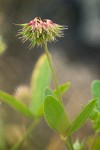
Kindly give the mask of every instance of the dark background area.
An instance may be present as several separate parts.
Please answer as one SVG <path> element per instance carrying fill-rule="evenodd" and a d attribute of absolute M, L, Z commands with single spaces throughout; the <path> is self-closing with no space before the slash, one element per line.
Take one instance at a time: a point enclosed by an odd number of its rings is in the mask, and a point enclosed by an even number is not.
<path fill-rule="evenodd" d="M 85 103 L 89 99 L 91 98 L 90 87 L 92 80 L 96 79 L 100 79 L 100 12 L 99 14 L 100 6 L 100 0 L 89 0 L 85 1 L 73 0 L 49 0 L 51 1 L 43 0 L 0 0 L 0 34 L 3 38 L 7 46 L 7 48 L 4 54 L 0 56 L 0 89 L 13 94 L 17 86 L 25 84 L 28 85 L 30 81 L 31 74 L 34 67 L 35 63 L 39 56 L 43 53 L 43 49 L 39 47 L 35 47 L 34 49 L 30 50 L 28 48 L 28 42 L 23 45 L 16 35 L 18 31 L 19 27 L 13 24 L 26 23 L 38 16 L 44 19 L 49 19 L 56 23 L 63 25 L 67 25 L 69 29 L 64 32 L 65 34 L 64 38 L 58 39 L 58 42 L 49 44 L 50 51 L 53 56 L 53 60 L 55 69 L 58 75 L 59 82 L 62 83 L 66 81 L 70 81 L 72 85 L 70 90 L 68 94 L 64 96 L 64 100 L 67 98 L 65 102 L 66 106 L 71 117 L 81 108 L 78 106 L 81 102 Z M 30 149 L 42 150 L 47 149 L 47 144 L 50 139 L 50 134 L 55 140 L 59 141 L 58 135 L 57 138 L 46 125 L 45 125 L 44 120 L 38 128 L 38 132 L 34 133 L 33 140 L 30 137 Z M 7 125 L 17 123 L 21 127 L 18 122 L 19 121 L 23 124 L 22 118 L 19 119 L 10 107 L 4 105 L 5 111 L 5 118 Z M 84 127 L 80 134 L 80 136 L 84 134 Z M 88 130 L 91 133 L 88 126 L 86 131 Z M 42 145 L 39 144 L 42 139 Z M 58 146 L 62 144 L 59 142 Z M 79 100 L 77 104 L 77 99 Z M 74 112 L 71 114 L 72 110 Z"/>

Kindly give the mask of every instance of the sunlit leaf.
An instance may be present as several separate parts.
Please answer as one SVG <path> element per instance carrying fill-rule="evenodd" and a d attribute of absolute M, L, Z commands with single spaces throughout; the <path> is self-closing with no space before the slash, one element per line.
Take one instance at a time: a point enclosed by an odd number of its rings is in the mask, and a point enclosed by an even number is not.
<path fill-rule="evenodd" d="M 4 42 L 1 36 L 0 37 L 0 55 L 2 55 L 5 51 L 7 47 L 7 46 Z"/>
<path fill-rule="evenodd" d="M 51 72 L 48 62 L 46 55 L 44 55 L 46 54 L 42 55 L 36 65 L 32 75 L 31 86 L 32 102 L 31 101 L 30 109 L 31 109 L 35 116 L 39 116 L 43 115 L 43 107 L 44 93 L 47 86 L 48 88 L 49 83 L 50 85 L 51 77 Z"/>

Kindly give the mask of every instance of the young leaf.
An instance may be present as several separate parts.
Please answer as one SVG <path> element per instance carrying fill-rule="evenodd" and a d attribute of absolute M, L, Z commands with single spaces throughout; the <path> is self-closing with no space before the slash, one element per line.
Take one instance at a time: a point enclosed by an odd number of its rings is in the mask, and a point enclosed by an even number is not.
<path fill-rule="evenodd" d="M 45 94 L 45 97 L 49 95 L 55 96 L 58 97 L 58 91 L 56 89 L 52 91 L 50 88 L 46 88 L 45 91 L 44 96 Z M 65 91 L 69 88 L 70 84 L 69 82 L 68 82 L 64 84 L 59 86 L 59 89 L 62 95 L 66 92 Z"/>
<path fill-rule="evenodd" d="M 67 136 L 69 136 L 75 132 L 77 130 L 84 124 L 86 120 L 89 116 L 94 107 L 96 103 L 96 99 L 95 99 L 91 101 L 83 108 L 83 110 L 77 115 L 76 119 L 75 117 L 71 124 L 69 130 L 67 132 Z"/>
<path fill-rule="evenodd" d="M 44 98 L 45 100 L 46 96 L 51 96 L 49 95 L 54 96 L 55 96 L 53 92 L 50 88 L 46 88 L 44 94 Z"/>
<path fill-rule="evenodd" d="M 54 94 L 53 92 L 50 88 L 46 88 L 44 94 L 44 98 L 49 95 L 54 96 Z"/>
<path fill-rule="evenodd" d="M 46 54 L 42 55 L 36 65 L 32 75 L 31 86 L 32 101 L 30 107 L 30 108 L 34 114 L 35 116 L 39 116 L 43 115 L 43 108 L 44 92 L 46 87 L 50 84 L 51 78 L 51 72 L 48 62 L 46 55 L 44 55 Z"/>
<path fill-rule="evenodd" d="M 96 98 L 97 100 L 96 104 L 96 108 L 100 111 L 100 81 L 96 80 L 92 82 L 91 90 L 92 92 L 93 98 Z"/>
<path fill-rule="evenodd" d="M 68 82 L 60 86 L 59 87 L 60 93 L 63 95 L 64 94 L 67 89 L 68 91 L 68 89 L 70 85 L 70 83 Z M 58 93 L 56 89 L 52 92 L 58 97 Z"/>
<path fill-rule="evenodd" d="M 44 115 L 47 122 L 50 127 L 56 131 L 63 135 L 65 135 L 65 133 L 69 126 L 69 122 L 66 114 L 64 109 L 60 103 L 54 98 L 56 97 L 51 96 L 47 96 L 44 102 Z"/>
<path fill-rule="evenodd" d="M 28 109 L 29 108 L 24 105 L 24 104 L 17 100 L 12 96 L 11 95 L 4 92 L 0 91 L 0 100 L 1 100 L 9 105 L 17 111 L 21 113 L 21 114 L 26 116 L 29 117 L 33 117 L 33 116 L 32 112 Z"/>

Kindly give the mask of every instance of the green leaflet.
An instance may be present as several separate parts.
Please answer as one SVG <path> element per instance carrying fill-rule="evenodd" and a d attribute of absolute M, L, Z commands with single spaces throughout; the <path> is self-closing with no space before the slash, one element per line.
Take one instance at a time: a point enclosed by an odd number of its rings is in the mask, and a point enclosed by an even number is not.
<path fill-rule="evenodd" d="M 100 81 L 98 80 L 96 80 L 92 82 L 91 90 L 92 92 L 93 98 L 96 98 L 97 100 L 96 104 L 96 108 L 100 111 Z"/>
<path fill-rule="evenodd" d="M 56 98 L 52 96 L 48 96 L 45 98 L 44 105 L 44 114 L 46 121 L 50 127 L 62 135 L 65 135 L 66 131 L 67 130 L 69 126 L 69 122 L 66 114 L 64 109 L 60 103 L 61 102 L 59 102 L 55 99 Z"/>
<path fill-rule="evenodd" d="M 89 116 L 91 112 L 95 106 L 96 102 L 96 99 L 95 99 L 91 101 L 83 108 L 83 109 L 76 117 L 75 119 L 74 117 L 74 119 L 71 123 L 69 130 L 67 132 L 67 136 L 69 136 L 73 134 L 75 132 L 84 124 L 86 120 Z"/>
<path fill-rule="evenodd" d="M 70 85 L 70 83 L 68 82 L 59 86 L 60 93 L 63 95 L 65 92 L 66 91 L 67 91 Z M 59 97 L 58 94 L 57 90 L 56 89 L 52 92 L 57 96 L 55 97 Z"/>
<path fill-rule="evenodd" d="M 49 95 L 54 96 L 57 98 L 58 98 L 58 91 L 56 89 L 52 91 L 50 88 L 47 88 L 45 89 L 44 98 Z M 68 81 L 67 83 L 61 85 L 60 84 L 59 89 L 62 96 L 68 88 L 69 88 L 70 84 Z"/>
<path fill-rule="evenodd" d="M 31 87 L 32 101 L 30 107 L 31 111 L 35 114 L 34 115 L 38 117 L 43 115 L 43 106 L 44 96 L 44 92 L 46 88 L 50 84 L 51 78 L 51 72 L 48 62 L 46 55 L 44 55 L 46 54 L 42 55 L 36 65 L 32 75 L 31 83 Z"/>
<path fill-rule="evenodd" d="M 98 80 L 94 80 L 92 83 L 91 87 L 91 91 L 94 99 L 95 97 L 97 99 L 95 107 L 91 113 L 90 115 L 90 119 L 92 120 L 94 130 L 96 131 L 94 132 L 100 132 L 100 81 Z"/>
<path fill-rule="evenodd" d="M 0 91 L 0 100 L 1 100 L 9 105 L 17 111 L 19 112 L 23 115 L 29 117 L 34 117 L 32 113 L 23 103 L 19 101 L 9 94 L 8 94 L 4 92 Z"/>

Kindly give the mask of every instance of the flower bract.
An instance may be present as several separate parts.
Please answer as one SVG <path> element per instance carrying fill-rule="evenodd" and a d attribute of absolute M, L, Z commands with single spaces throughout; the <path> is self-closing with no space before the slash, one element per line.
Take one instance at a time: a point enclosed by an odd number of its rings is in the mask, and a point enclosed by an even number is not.
<path fill-rule="evenodd" d="M 45 42 L 48 42 L 55 41 L 57 37 L 62 37 L 63 35 L 63 30 L 68 28 L 65 27 L 65 26 L 57 24 L 48 19 L 42 20 L 40 19 L 42 18 L 36 17 L 35 19 L 30 21 L 29 23 L 21 24 L 19 25 L 23 28 L 21 29 L 20 29 L 18 34 L 22 40 L 24 42 L 28 41 L 26 40 L 30 41 L 31 45 L 30 43 L 30 46 L 33 47 L 36 45 L 41 45 Z"/>

